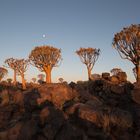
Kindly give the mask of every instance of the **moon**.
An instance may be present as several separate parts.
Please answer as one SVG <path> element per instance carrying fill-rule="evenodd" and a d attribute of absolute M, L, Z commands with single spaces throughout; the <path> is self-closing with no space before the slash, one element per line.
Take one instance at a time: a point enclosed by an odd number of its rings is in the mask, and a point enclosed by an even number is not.
<path fill-rule="evenodd" d="M 43 34 L 43 38 L 46 38 L 46 36 L 47 35 Z"/>

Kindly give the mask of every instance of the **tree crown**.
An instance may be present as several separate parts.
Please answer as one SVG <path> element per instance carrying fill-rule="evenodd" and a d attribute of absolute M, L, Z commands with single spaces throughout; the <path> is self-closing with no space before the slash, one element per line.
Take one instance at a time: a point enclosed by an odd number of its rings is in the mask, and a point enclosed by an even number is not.
<path fill-rule="evenodd" d="M 119 53 L 121 57 L 121 58 L 130 60 L 132 62 L 136 65 L 139 63 L 140 59 L 140 24 L 136 25 L 132 25 L 128 27 L 124 28 L 123 29 L 121 32 L 115 34 L 114 37 L 113 42 L 113 46 Z"/>
<path fill-rule="evenodd" d="M 13 58 L 9 58 L 4 61 L 5 65 L 5 67 L 10 68 L 14 70 L 16 70 L 17 65 L 16 61 L 17 60 Z"/>
<path fill-rule="evenodd" d="M 38 46 L 33 49 L 30 54 L 29 57 L 31 64 L 38 68 L 40 69 L 38 70 L 45 71 L 44 68 L 49 66 L 50 67 L 52 68 L 58 66 L 60 61 L 62 60 L 61 57 L 61 49 L 55 48 L 51 46 L 47 46 L 48 45 L 44 46 Z"/>
<path fill-rule="evenodd" d="M 97 60 L 100 54 L 100 49 L 92 48 L 81 48 L 75 52 L 77 53 L 75 54 L 79 55 L 80 58 L 82 62 L 83 63 L 89 67 L 91 67 L 91 69 Z"/>
<path fill-rule="evenodd" d="M 29 60 L 28 59 L 24 60 L 26 59 L 17 59 L 15 60 L 16 66 L 16 71 L 18 75 L 22 75 L 23 74 L 27 71 L 27 67 L 29 63 Z"/>

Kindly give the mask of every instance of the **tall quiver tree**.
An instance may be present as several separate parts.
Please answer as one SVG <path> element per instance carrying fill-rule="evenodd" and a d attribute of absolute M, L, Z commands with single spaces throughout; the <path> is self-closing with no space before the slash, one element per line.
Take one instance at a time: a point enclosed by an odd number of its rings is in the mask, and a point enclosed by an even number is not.
<path fill-rule="evenodd" d="M 29 60 L 21 59 L 16 59 L 16 63 L 17 65 L 16 70 L 17 74 L 21 76 L 22 80 L 22 88 L 25 89 L 26 89 L 26 84 L 25 79 L 24 75 L 25 77 L 25 72 L 27 71 L 27 67 L 29 63 Z"/>
<path fill-rule="evenodd" d="M 127 59 L 133 63 L 135 65 L 137 76 L 136 81 L 137 79 L 137 83 L 140 83 L 140 24 L 136 25 L 132 25 L 128 27 L 124 28 L 123 28 L 121 32 L 115 34 L 114 37 L 113 42 L 113 46 L 118 52 L 121 57 L 121 58 L 126 59 Z"/>
<path fill-rule="evenodd" d="M 4 76 L 8 73 L 7 69 L 6 69 L 2 67 L 0 67 L 0 82 Z"/>
<path fill-rule="evenodd" d="M 54 66 L 55 67 L 59 66 L 59 65 L 62 59 L 61 56 L 61 49 L 55 48 L 51 46 L 46 45 L 44 46 L 39 46 L 34 48 L 31 52 L 29 56 L 29 57 L 31 64 L 38 68 L 41 72 L 45 72 L 46 76 L 46 83 L 51 83 L 51 72 Z"/>
<path fill-rule="evenodd" d="M 14 76 L 13 81 L 14 85 L 16 85 L 16 81 L 17 83 L 16 78 L 16 70 L 17 64 L 16 63 L 16 59 L 12 58 L 7 58 L 9 59 L 6 59 L 4 63 L 5 63 L 5 67 L 10 68 L 14 71 Z"/>
<path fill-rule="evenodd" d="M 91 72 L 95 63 L 97 60 L 100 54 L 100 49 L 92 48 L 80 48 L 80 49 L 76 51 L 76 53 L 80 58 L 81 62 L 86 65 L 88 72 L 88 79 L 91 80 Z"/>

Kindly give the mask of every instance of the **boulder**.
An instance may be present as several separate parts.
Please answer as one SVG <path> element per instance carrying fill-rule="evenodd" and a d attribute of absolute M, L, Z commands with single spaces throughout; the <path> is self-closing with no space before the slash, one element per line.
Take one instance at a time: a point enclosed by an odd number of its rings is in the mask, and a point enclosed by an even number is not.
<path fill-rule="evenodd" d="M 17 140 L 31 140 L 35 139 L 38 131 L 37 121 L 33 119 L 25 121 L 20 130 L 20 132 L 17 138 Z"/>
<path fill-rule="evenodd" d="M 41 96 L 41 97 L 42 98 L 38 99 L 38 103 L 40 103 L 40 104 L 46 101 L 47 100 L 53 103 L 57 108 L 62 109 L 64 103 L 67 101 L 74 99 L 76 96 L 77 98 L 78 93 L 67 85 L 63 84 L 47 84 L 49 85 L 44 85 L 42 86 L 38 89 Z"/>
<path fill-rule="evenodd" d="M 19 123 L 21 122 L 18 123 L 13 127 L 9 129 L 8 128 L 7 136 L 7 140 L 17 140 L 20 133 L 20 131 L 22 127 L 23 123 Z"/>
<path fill-rule="evenodd" d="M 125 93 L 125 89 L 124 86 L 118 85 L 111 85 L 111 92 L 115 93 L 116 94 L 124 94 Z"/>
<path fill-rule="evenodd" d="M 92 106 L 87 104 L 75 104 L 74 106 L 69 109 L 69 113 L 77 115 L 77 117 L 83 120 L 89 121 L 97 126 L 104 128 L 105 130 L 110 128 L 112 125 L 115 126 L 120 127 L 126 129 L 132 126 L 133 122 L 133 119 L 131 114 L 127 111 L 117 108 L 113 108 L 106 106 L 106 107 L 103 105 L 96 106 Z"/>
<path fill-rule="evenodd" d="M 102 78 L 106 80 L 109 80 L 110 76 L 110 73 L 106 72 L 102 73 Z"/>
<path fill-rule="evenodd" d="M 12 92 L 11 94 L 12 98 L 12 102 L 15 104 L 20 105 L 18 106 L 23 106 L 24 104 L 24 94 L 23 96 L 22 92 L 18 91 L 16 92 Z"/>
<path fill-rule="evenodd" d="M 32 91 L 27 91 L 23 93 L 24 95 L 24 100 L 23 98 L 24 104 L 25 111 L 30 113 L 37 109 L 38 107 L 37 99 L 41 96 L 40 95 L 37 90 L 30 90 Z"/>
<path fill-rule="evenodd" d="M 98 74 L 92 74 L 91 76 L 91 80 L 98 80 L 102 77 Z"/>
<path fill-rule="evenodd" d="M 80 128 L 78 128 L 72 125 L 71 123 L 67 122 L 63 125 L 62 130 L 61 128 L 58 134 L 57 132 L 57 135 L 55 137 L 56 140 L 91 140 L 89 139 L 88 139 L 84 131 Z"/>
<path fill-rule="evenodd" d="M 126 72 L 119 72 L 117 75 L 118 78 L 120 82 L 127 82 L 127 76 Z"/>
<path fill-rule="evenodd" d="M 139 104 L 140 104 L 140 88 L 138 86 L 136 89 L 135 87 L 133 91 L 132 89 L 132 97 L 133 101 Z"/>
<path fill-rule="evenodd" d="M 10 102 L 10 98 L 8 90 L 4 89 L 6 90 L 2 90 L 0 93 L 1 102 L 0 106 L 4 106 L 9 104 Z"/>
<path fill-rule="evenodd" d="M 110 77 L 110 81 L 114 84 L 119 84 L 119 80 L 118 77 L 113 75 L 113 76 Z"/>
<path fill-rule="evenodd" d="M 40 113 L 41 127 L 43 127 L 42 131 L 43 135 L 47 138 L 46 139 L 50 140 L 54 140 L 56 135 L 59 131 L 63 125 L 65 121 L 64 115 L 63 114 L 60 110 L 56 109 L 53 107 L 47 107 L 43 109 L 42 109 Z"/>

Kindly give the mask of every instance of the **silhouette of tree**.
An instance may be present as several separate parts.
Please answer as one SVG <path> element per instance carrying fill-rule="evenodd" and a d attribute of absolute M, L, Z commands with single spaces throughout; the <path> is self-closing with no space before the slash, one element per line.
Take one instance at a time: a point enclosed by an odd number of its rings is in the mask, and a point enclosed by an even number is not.
<path fill-rule="evenodd" d="M 80 58 L 81 62 L 86 65 L 88 72 L 88 77 L 90 81 L 91 78 L 91 72 L 95 63 L 97 60 L 100 54 L 100 49 L 92 48 L 80 48 L 80 49 L 76 51 L 76 53 Z"/>
<path fill-rule="evenodd" d="M 12 81 L 12 79 L 10 78 L 8 78 L 7 81 L 10 85 Z"/>
<path fill-rule="evenodd" d="M 29 56 L 29 57 L 31 64 L 38 68 L 41 72 L 45 72 L 46 76 L 46 83 L 51 83 L 51 72 L 54 66 L 55 67 L 59 66 L 59 65 L 62 59 L 61 58 L 61 50 L 57 48 L 55 48 L 51 46 L 38 46 L 40 47 L 35 47 L 31 52 Z"/>
<path fill-rule="evenodd" d="M 113 42 L 113 46 L 118 52 L 121 58 L 126 59 L 127 59 L 132 62 L 135 66 L 137 75 L 137 83 L 140 83 L 140 24 L 136 25 L 132 25 L 128 27 L 124 28 L 123 29 L 121 32 L 115 34 L 114 37 Z"/>
<path fill-rule="evenodd" d="M 39 80 L 40 80 L 44 81 L 45 75 L 43 74 L 39 74 L 38 76 Z"/>
<path fill-rule="evenodd" d="M 60 78 L 58 79 L 60 83 L 63 83 L 64 79 L 62 78 Z"/>
<path fill-rule="evenodd" d="M 3 77 L 4 79 L 4 76 L 8 73 L 7 69 L 6 69 L 2 67 L 0 67 L 0 81 L 1 81 Z"/>
<path fill-rule="evenodd" d="M 26 70 L 27 72 L 27 67 L 29 63 L 29 60 L 21 59 L 16 59 L 16 61 L 15 61 L 17 65 L 16 68 L 16 70 L 17 74 L 21 76 L 22 80 L 22 85 L 23 89 L 26 89 L 26 82 L 24 77 L 25 75 Z"/>
<path fill-rule="evenodd" d="M 121 72 L 123 71 L 119 68 L 114 68 L 109 72 L 113 73 L 111 74 L 115 76 L 120 72 Z"/>
<path fill-rule="evenodd" d="M 45 82 L 44 81 L 45 75 L 43 74 L 39 74 L 38 77 L 39 78 L 38 83 L 40 84 L 44 84 Z"/>
<path fill-rule="evenodd" d="M 33 83 L 37 82 L 36 81 L 36 78 L 34 78 L 36 77 L 32 78 Z"/>
<path fill-rule="evenodd" d="M 14 75 L 13 82 L 15 86 L 17 81 L 16 80 L 16 68 L 17 66 L 16 59 L 12 58 L 7 58 L 9 59 L 6 59 L 4 63 L 5 63 L 5 67 L 10 68 L 14 71 Z"/>

